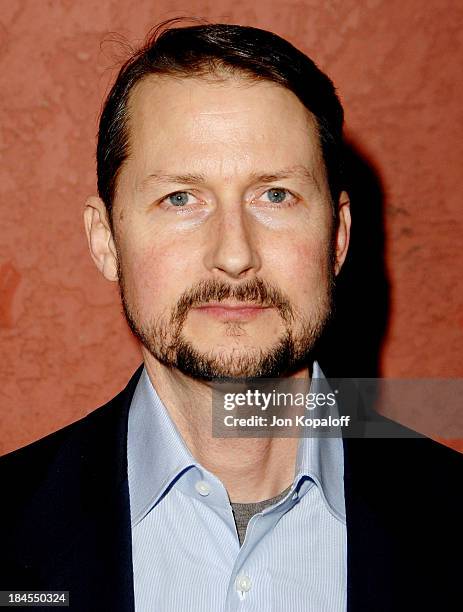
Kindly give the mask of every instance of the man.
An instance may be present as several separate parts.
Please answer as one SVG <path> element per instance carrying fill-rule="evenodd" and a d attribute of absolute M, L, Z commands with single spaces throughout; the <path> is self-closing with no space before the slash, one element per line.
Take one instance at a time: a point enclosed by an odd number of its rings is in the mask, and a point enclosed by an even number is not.
<path fill-rule="evenodd" d="M 99 196 L 87 199 L 85 225 L 92 259 L 105 278 L 119 284 L 124 311 L 130 327 L 140 341 L 144 363 L 120 395 L 80 421 L 2 459 L 0 471 L 4 494 L 2 517 L 1 589 L 68 591 L 72 610 L 317 611 L 430 609 L 440 603 L 447 611 L 457 594 L 461 536 L 460 455 L 426 439 L 374 440 L 304 437 L 218 438 L 211 431 L 213 382 L 270 378 L 291 379 L 310 387 L 323 375 L 315 358 L 317 344 L 332 312 L 332 288 L 347 254 L 350 226 L 349 199 L 342 182 L 342 109 L 330 80 L 303 54 L 274 34 L 253 28 L 220 24 L 168 29 L 156 35 L 124 65 L 106 101 L 100 123 L 97 157 Z"/>

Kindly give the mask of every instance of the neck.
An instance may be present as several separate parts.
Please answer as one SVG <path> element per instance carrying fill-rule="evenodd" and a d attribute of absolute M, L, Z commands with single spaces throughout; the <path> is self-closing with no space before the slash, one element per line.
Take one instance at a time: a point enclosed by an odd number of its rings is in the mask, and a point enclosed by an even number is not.
<path fill-rule="evenodd" d="M 205 468 L 219 478 L 224 485 L 232 502 L 247 503 L 269 499 L 277 495 L 294 481 L 296 457 L 299 438 L 295 437 L 283 438 L 268 437 L 262 438 L 220 438 L 212 436 L 212 390 L 209 382 L 190 378 L 178 370 L 165 367 L 142 348 L 146 370 L 152 383 L 193 457 Z M 290 377 L 310 380 L 309 370 L 306 368 L 295 373 Z"/>

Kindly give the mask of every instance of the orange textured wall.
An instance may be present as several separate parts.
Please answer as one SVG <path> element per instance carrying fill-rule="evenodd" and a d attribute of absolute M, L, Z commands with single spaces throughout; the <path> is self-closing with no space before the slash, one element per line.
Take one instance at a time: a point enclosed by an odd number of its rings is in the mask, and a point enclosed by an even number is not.
<path fill-rule="evenodd" d="M 352 318 L 344 316 L 344 326 L 356 324 L 349 341 L 362 332 L 362 315 L 368 314 L 362 349 L 365 361 L 378 361 L 378 371 L 389 377 L 462 377 L 461 351 L 463 327 L 461 274 L 463 258 L 461 195 L 463 191 L 463 81 L 461 74 L 463 39 L 463 5 L 456 0 L 354 0 L 265 2 L 256 0 L 191 0 L 187 2 L 175 0 L 13 0 L 0 3 L 1 176 L 0 237 L 0 453 L 5 453 L 76 420 L 113 396 L 124 384 L 141 359 L 123 320 L 116 291 L 99 276 L 87 253 L 81 216 L 86 196 L 95 191 L 94 141 L 101 102 L 115 73 L 114 65 L 122 51 L 107 40 L 110 32 L 120 33 L 136 44 L 154 24 L 169 17 L 187 15 L 266 28 L 283 35 L 315 59 L 335 81 L 345 106 L 348 136 L 362 164 L 357 180 L 367 182 L 362 205 L 366 211 L 362 230 L 373 237 L 364 241 L 356 262 L 368 261 L 370 248 L 382 262 L 383 237 L 377 223 L 384 225 L 384 276 L 378 281 L 374 267 L 360 269 L 350 290 Z M 370 325 L 377 313 L 382 320 L 376 327 L 376 347 L 369 347 Z M 351 350 L 348 342 L 343 351 L 347 359 Z"/>

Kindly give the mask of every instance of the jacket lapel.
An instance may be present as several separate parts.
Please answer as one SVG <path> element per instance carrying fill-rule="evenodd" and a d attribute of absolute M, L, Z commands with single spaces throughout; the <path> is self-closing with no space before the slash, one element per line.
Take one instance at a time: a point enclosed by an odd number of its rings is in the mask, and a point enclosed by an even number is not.
<path fill-rule="evenodd" d="M 128 414 L 135 387 L 142 370 L 141 367 L 132 378 L 125 390 L 108 404 L 92 413 L 78 425 L 71 444 L 63 445 L 62 455 L 55 465 L 63 466 L 61 473 L 55 473 L 54 486 L 59 486 L 62 496 L 58 510 L 47 512 L 47 521 L 43 529 L 53 531 L 53 537 L 47 538 L 45 532 L 42 537 L 52 543 L 47 560 L 42 566 L 41 572 L 44 583 L 55 584 L 64 590 L 69 590 L 71 607 L 77 610 L 93 611 L 110 610 L 116 612 L 134 612 L 134 600 L 129 493 L 127 471 L 127 434 Z"/>
<path fill-rule="evenodd" d="M 391 481 L 383 478 L 382 467 L 373 457 L 374 445 L 386 440 L 344 438 L 344 480 L 347 532 L 347 612 L 373 610 L 396 610 L 393 604 L 394 595 L 391 587 L 394 583 L 391 573 L 395 556 L 393 538 L 385 517 L 387 510 L 384 506 L 385 495 L 378 495 L 378 484 L 385 492 Z"/>
<path fill-rule="evenodd" d="M 92 437 L 88 442 L 88 453 L 82 474 L 82 487 L 83 493 L 82 508 L 91 520 L 87 521 L 88 533 L 82 539 L 82 546 L 78 547 L 87 560 L 87 564 L 82 575 L 87 583 L 83 596 L 82 609 L 90 610 L 94 601 L 102 602 L 95 609 L 105 609 L 123 612 L 134 612 L 133 573 L 131 535 L 130 506 L 127 467 L 127 434 L 129 409 L 135 388 L 142 371 L 141 366 L 130 381 L 125 390 L 108 405 L 106 414 L 101 416 L 99 425 L 92 428 Z M 86 548 L 89 543 L 91 552 Z"/>

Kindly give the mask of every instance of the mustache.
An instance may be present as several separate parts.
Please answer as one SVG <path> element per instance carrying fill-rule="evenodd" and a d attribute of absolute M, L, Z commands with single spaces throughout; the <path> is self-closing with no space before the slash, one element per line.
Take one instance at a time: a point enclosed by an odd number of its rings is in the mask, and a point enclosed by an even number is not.
<path fill-rule="evenodd" d="M 213 301 L 219 302 L 229 299 L 245 302 L 250 302 L 256 305 L 276 308 L 284 320 L 289 323 L 294 317 L 293 309 L 289 300 L 278 288 L 258 278 L 253 278 L 239 285 L 233 285 L 216 279 L 204 280 L 184 292 L 179 299 L 171 318 L 171 324 L 182 325 L 190 309 Z"/>

